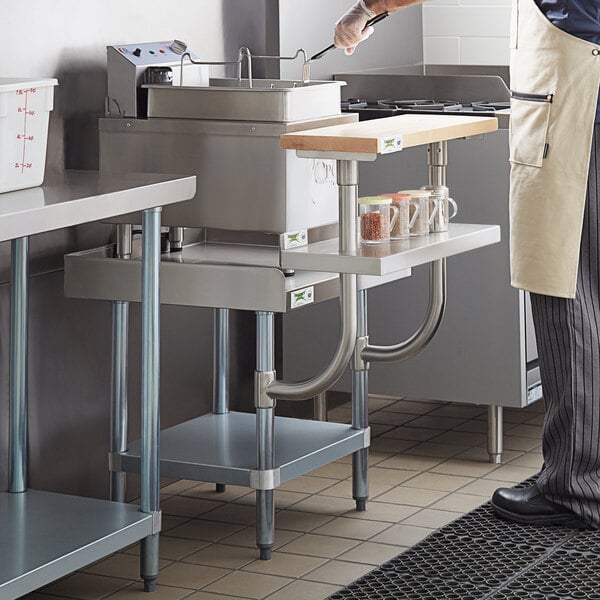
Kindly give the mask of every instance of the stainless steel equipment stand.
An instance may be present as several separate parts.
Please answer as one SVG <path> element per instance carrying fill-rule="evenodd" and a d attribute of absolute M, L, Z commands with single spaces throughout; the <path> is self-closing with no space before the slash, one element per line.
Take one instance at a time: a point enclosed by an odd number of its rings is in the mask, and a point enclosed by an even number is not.
<path fill-rule="evenodd" d="M 128 403 L 127 387 L 128 383 L 128 346 L 129 302 L 117 301 L 112 303 L 112 361 L 111 384 L 111 425 L 109 445 L 110 450 L 109 459 L 119 453 L 127 451 Z M 116 257 L 120 259 L 131 259 L 132 247 L 132 225 L 120 224 L 117 229 Z M 126 502 L 126 473 L 117 471 L 110 468 L 110 500 L 121 502 Z"/>
<path fill-rule="evenodd" d="M 314 420 L 323 421 L 327 421 L 327 395 L 326 391 L 316 395 L 313 399 L 313 416 Z"/>
<path fill-rule="evenodd" d="M 503 406 L 490 405 L 488 408 L 488 446 L 489 462 L 495 464 L 500 464 L 502 461 L 503 443 Z"/>
<path fill-rule="evenodd" d="M 217 308 L 214 311 L 213 376 L 213 413 L 221 415 L 229 413 L 229 309 Z M 216 483 L 215 488 L 217 493 L 224 493 L 226 490 L 226 484 Z"/>

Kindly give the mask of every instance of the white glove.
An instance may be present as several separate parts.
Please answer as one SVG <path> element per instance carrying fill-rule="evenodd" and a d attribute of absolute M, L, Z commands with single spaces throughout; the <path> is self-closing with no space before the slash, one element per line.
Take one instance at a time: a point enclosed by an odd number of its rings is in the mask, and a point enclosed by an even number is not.
<path fill-rule="evenodd" d="M 373 27 L 366 27 L 366 22 L 377 15 L 366 6 L 364 0 L 360 0 L 351 8 L 337 21 L 335 30 L 334 43 L 337 47 L 344 48 L 347 55 L 352 54 L 358 44 L 368 38 L 374 31 Z"/>

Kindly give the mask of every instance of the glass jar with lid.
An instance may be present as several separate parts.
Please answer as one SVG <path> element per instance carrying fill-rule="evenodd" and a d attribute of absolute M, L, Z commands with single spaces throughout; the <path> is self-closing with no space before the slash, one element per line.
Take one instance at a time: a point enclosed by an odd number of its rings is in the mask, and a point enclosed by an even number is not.
<path fill-rule="evenodd" d="M 430 192 L 426 190 L 403 190 L 398 193 L 410 195 L 409 210 L 410 219 L 409 224 L 410 237 L 429 235 L 430 223 L 430 206 L 429 202 L 430 196 Z"/>
<path fill-rule="evenodd" d="M 393 193 L 391 194 L 382 194 L 383 197 L 389 197 L 392 201 L 392 205 L 398 209 L 398 216 L 390 232 L 390 240 L 407 239 L 410 234 L 410 204 L 411 196 L 406 193 Z"/>
<path fill-rule="evenodd" d="M 435 233 L 448 231 L 449 225 L 449 221 L 456 216 L 458 209 L 456 202 L 449 196 L 449 187 L 442 185 L 438 186 L 423 186 L 421 189 L 429 191 L 430 195 L 430 211 L 431 215 L 430 224 L 430 232 Z M 452 214 L 450 214 L 450 207 L 452 207 Z"/>
<path fill-rule="evenodd" d="M 389 242 L 390 238 L 390 232 L 395 224 L 398 217 L 398 209 L 392 205 L 392 199 L 388 197 L 376 196 L 359 198 L 358 202 L 359 208 L 360 230 L 361 241 L 366 244 L 375 244 Z"/>

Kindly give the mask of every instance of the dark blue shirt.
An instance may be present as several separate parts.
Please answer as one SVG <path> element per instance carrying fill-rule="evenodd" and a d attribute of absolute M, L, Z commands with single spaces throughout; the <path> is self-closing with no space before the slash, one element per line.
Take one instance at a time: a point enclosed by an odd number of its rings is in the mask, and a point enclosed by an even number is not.
<path fill-rule="evenodd" d="M 540 9 L 553 24 L 568 33 L 594 43 L 600 45 L 600 0 L 535 0 Z M 596 114 L 596 123 L 600 122 L 600 98 Z"/>

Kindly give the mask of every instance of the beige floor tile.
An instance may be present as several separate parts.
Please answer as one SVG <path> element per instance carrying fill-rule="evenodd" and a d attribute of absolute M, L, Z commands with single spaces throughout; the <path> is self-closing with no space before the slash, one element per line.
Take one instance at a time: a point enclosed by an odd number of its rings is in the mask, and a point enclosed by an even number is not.
<path fill-rule="evenodd" d="M 526 420 L 524 423 L 528 425 L 543 426 L 545 421 L 545 416 L 542 412 L 542 414 L 537 414 L 534 416 Z"/>
<path fill-rule="evenodd" d="M 396 431 L 393 429 L 378 437 L 371 440 L 370 455 L 373 451 L 390 454 L 394 454 L 404 452 L 418 443 L 417 441 L 396 438 L 392 437 L 385 437 L 394 431 Z"/>
<path fill-rule="evenodd" d="M 338 483 L 338 479 L 329 479 L 321 477 L 307 476 L 302 476 L 286 482 L 279 487 L 276 491 L 283 491 L 304 493 L 311 494 L 319 492 L 334 484 Z"/>
<path fill-rule="evenodd" d="M 385 544 L 369 542 L 365 542 L 340 556 L 340 560 L 369 564 L 373 566 L 378 566 L 404 552 L 408 548 L 404 546 L 396 546 Z"/>
<path fill-rule="evenodd" d="M 131 584 L 128 580 L 83 573 L 75 573 L 75 574 L 61 580 L 46 587 L 42 591 L 49 594 L 80 600 L 98 600 Z"/>
<path fill-rule="evenodd" d="M 540 470 L 543 465 L 543 455 L 536 453 L 530 452 L 513 460 L 508 464 L 512 465 L 526 467 L 535 469 Z"/>
<path fill-rule="evenodd" d="M 168 566 L 160 572 L 160 583 L 164 585 L 168 585 L 196 590 L 207 585 L 212 582 L 226 575 L 232 571 L 226 569 L 179 562 Z"/>
<path fill-rule="evenodd" d="M 473 478 L 435 473 L 423 473 L 405 482 L 402 486 L 441 491 L 455 491 L 473 481 Z"/>
<path fill-rule="evenodd" d="M 228 502 L 253 492 L 247 487 L 231 485 L 227 485 L 225 491 L 218 493 L 214 483 L 202 483 L 192 488 L 190 488 L 181 493 L 180 495 L 215 501 Z"/>
<path fill-rule="evenodd" d="M 134 581 L 140 579 L 140 560 L 138 556 L 119 553 L 111 556 L 101 561 L 82 569 L 83 572 L 110 577 L 117 577 Z M 159 570 L 168 565 L 172 561 L 163 560 L 159 560 Z"/>
<path fill-rule="evenodd" d="M 537 439 L 529 437 L 513 436 L 508 434 L 504 436 L 504 447 L 508 450 L 514 450 L 526 452 L 532 450 L 537 447 L 540 443 L 540 439 Z"/>
<path fill-rule="evenodd" d="M 449 492 L 445 491 L 408 487 L 402 485 L 396 487 L 378 498 L 378 502 L 383 502 L 388 503 L 421 507 L 427 507 L 443 498 Z"/>
<path fill-rule="evenodd" d="M 490 499 L 496 489 L 500 487 L 514 487 L 514 482 L 506 481 L 499 481 L 487 479 L 478 479 L 462 488 L 459 493 L 482 496 L 486 501 Z"/>
<path fill-rule="evenodd" d="M 206 591 L 231 595 L 242 592 L 250 598 L 260 600 L 291 582 L 291 578 L 278 577 L 270 575 L 236 571 L 230 574 L 206 587 Z"/>
<path fill-rule="evenodd" d="M 441 430 L 402 426 L 385 433 L 380 437 L 387 440 L 388 438 L 415 442 L 423 442 L 435 437 L 441 433 L 440 431 Z"/>
<path fill-rule="evenodd" d="M 339 517 L 312 531 L 316 534 L 362 540 L 366 540 L 386 529 L 390 526 L 390 522 L 382 522 L 370 520 L 359 520 L 343 517 Z"/>
<path fill-rule="evenodd" d="M 157 585 L 155 591 L 151 594 L 143 591 L 143 582 L 137 582 L 107 597 L 107 600 L 148 600 L 149 595 L 152 597 L 152 600 L 179 600 L 189 595 L 190 591 L 189 589 L 173 587 L 161 585 Z"/>
<path fill-rule="evenodd" d="M 308 498 L 298 503 L 293 505 L 293 510 L 302 511 L 326 515 L 333 515 L 338 516 L 351 510 L 355 509 L 355 501 L 351 498 L 343 498 L 315 495 Z"/>
<path fill-rule="evenodd" d="M 175 496 L 166 501 L 161 504 L 161 508 L 164 514 L 175 516 L 189 517 L 193 518 L 201 515 L 223 505 L 221 502 L 181 496 Z"/>
<path fill-rule="evenodd" d="M 372 565 L 355 563 L 356 562 L 347 562 L 339 560 L 333 560 L 316 569 L 303 577 L 303 579 L 325 583 L 334 584 L 342 586 L 350 583 L 356 579 L 364 575 L 373 569 Z"/>
<path fill-rule="evenodd" d="M 407 450 L 406 454 L 431 457 L 449 458 L 453 457 L 469 449 L 469 446 L 464 445 L 460 446 L 452 444 L 445 444 L 429 441 L 417 445 Z"/>
<path fill-rule="evenodd" d="M 161 521 L 161 532 L 164 533 L 172 529 L 189 521 L 191 519 L 184 517 L 179 517 L 168 515 L 163 513 Z"/>
<path fill-rule="evenodd" d="M 455 512 L 431 509 L 424 509 L 416 513 L 404 521 L 403 524 L 419 526 L 420 527 L 432 527 L 439 528 L 455 520 L 461 516 Z"/>
<path fill-rule="evenodd" d="M 325 584 L 302 580 L 296 580 L 291 583 L 270 596 L 268 600 L 324 600 L 334 593 L 338 591 L 340 586 Z M 224 598 L 222 600 L 229 600 Z"/>
<path fill-rule="evenodd" d="M 244 567 L 243 570 L 287 577 L 298 578 L 320 566 L 325 563 L 328 559 L 308 556 L 303 556 L 280 552 L 275 552 L 269 561 L 256 560 Z"/>
<path fill-rule="evenodd" d="M 198 486 L 198 482 L 196 481 L 181 479 L 183 480 L 178 480 L 166 485 L 161 487 L 160 492 L 167 494 L 181 494 L 186 491 L 195 487 Z"/>
<path fill-rule="evenodd" d="M 476 508 L 484 502 L 484 499 L 480 496 L 455 492 L 457 493 L 452 493 L 434 504 L 429 508 L 436 509 L 457 512 L 463 514 Z"/>
<path fill-rule="evenodd" d="M 487 441 L 487 434 L 483 433 L 451 430 L 444 432 L 439 435 L 434 437 L 429 441 L 432 443 L 439 443 L 465 446 L 469 447 L 479 445 Z"/>
<path fill-rule="evenodd" d="M 504 408 L 503 413 L 503 419 L 506 424 L 511 423 L 522 423 L 533 415 L 525 409 L 513 408 Z"/>
<path fill-rule="evenodd" d="M 256 531 L 255 527 L 249 527 L 231 535 L 220 542 L 229 545 L 241 546 L 251 548 L 258 554 L 258 550 L 256 544 Z M 302 533 L 296 531 L 282 530 L 278 528 L 275 530 L 274 545 L 274 549 L 277 549 L 302 535 Z M 277 525 L 277 517 L 275 522 Z"/>
<path fill-rule="evenodd" d="M 399 504 L 387 503 L 376 501 L 369 501 L 367 504 L 367 511 L 354 511 L 344 514 L 344 517 L 361 520 L 374 520 L 383 522 L 394 523 L 402 521 L 418 511 L 421 507 L 408 506 Z"/>
<path fill-rule="evenodd" d="M 415 476 L 415 472 L 410 470 L 394 469 L 375 467 L 370 467 L 368 474 L 369 484 L 381 484 L 394 486 L 404 482 L 409 479 Z"/>
<path fill-rule="evenodd" d="M 341 498 L 352 498 L 352 480 L 345 480 L 334 485 L 322 491 L 319 495 L 319 497 L 330 496 Z M 372 499 L 392 488 L 394 484 L 385 484 L 374 482 L 370 478 L 369 483 L 369 494 Z"/>
<path fill-rule="evenodd" d="M 378 543 L 406 546 L 413 546 L 433 532 L 435 529 L 402 524 L 398 524 L 376 536 L 370 541 Z"/>
<path fill-rule="evenodd" d="M 213 521 L 228 523 L 232 523 L 244 525 L 250 525 L 256 522 L 256 509 L 254 505 L 250 506 L 244 504 L 232 503 L 228 503 L 202 515 L 202 519 Z"/>
<path fill-rule="evenodd" d="M 230 569 L 237 569 L 248 564 L 256 559 L 257 551 L 253 548 L 249 548 L 238 546 L 231 546 L 220 543 L 218 544 L 212 544 L 189 556 L 184 559 L 185 562 L 201 565 L 218 567 Z"/>
<path fill-rule="evenodd" d="M 229 595 L 225 596 L 221 594 L 215 594 L 208 592 L 201 591 L 190 595 L 185 600 L 250 600 L 245 596 L 243 597 L 238 595 L 234 596 Z"/>
<path fill-rule="evenodd" d="M 179 560 L 195 552 L 208 545 L 209 541 L 203 541 L 173 537 L 161 533 L 159 545 L 159 554 L 161 559 L 168 560 Z M 126 553 L 139 556 L 140 552 L 140 544 L 136 545 L 127 549 Z"/>
<path fill-rule="evenodd" d="M 487 447 L 480 447 L 472 448 L 463 453 L 459 454 L 455 459 L 463 460 L 470 460 L 482 462 L 489 462 L 489 455 L 487 451 Z M 507 463 L 524 454 L 524 452 L 504 449 L 502 456 L 503 463 Z"/>
<path fill-rule="evenodd" d="M 396 427 L 392 425 L 386 425 L 378 423 L 370 423 L 369 428 L 370 426 L 371 438 L 372 440 L 386 432 L 394 429 Z"/>
<path fill-rule="evenodd" d="M 359 544 L 356 540 L 311 534 L 305 534 L 300 537 L 281 547 L 280 550 L 282 552 L 327 558 L 334 558 Z"/>
<path fill-rule="evenodd" d="M 440 407 L 442 405 L 438 402 L 422 400 L 416 400 L 405 399 L 397 401 L 397 402 L 386 407 L 387 411 L 401 412 L 418 415 L 422 415 Z"/>
<path fill-rule="evenodd" d="M 243 526 L 236 524 L 231 524 L 219 522 L 212 522 L 206 520 L 194 519 L 169 531 L 169 535 L 173 537 L 179 537 L 183 538 L 209 541 L 213 542 L 226 537 L 233 533 L 242 530 Z"/>
<path fill-rule="evenodd" d="M 536 474 L 540 469 L 517 466 L 512 463 L 507 465 L 503 465 L 483 477 L 486 479 L 491 479 L 505 481 L 510 481 L 517 483 L 522 481 Z"/>
<path fill-rule="evenodd" d="M 310 472 L 310 475 L 315 476 L 340 480 L 351 476 L 352 470 L 350 465 L 335 462 Z"/>
<path fill-rule="evenodd" d="M 278 528 L 302 532 L 309 532 L 316 528 L 321 526 L 335 518 L 332 516 L 292 510 L 283 510 L 276 513 L 276 523 Z"/>
<path fill-rule="evenodd" d="M 532 438 L 539 442 L 542 437 L 542 427 L 528 424 L 521 424 L 509 430 L 509 434 L 512 436 L 516 436 Z"/>
<path fill-rule="evenodd" d="M 486 462 L 471 460 L 458 459 L 454 458 L 444 462 L 432 468 L 431 473 L 437 473 L 469 477 L 480 477 L 489 473 L 499 467 L 497 465 Z"/>
<path fill-rule="evenodd" d="M 417 418 L 417 415 L 411 414 L 388 411 L 377 411 L 369 415 L 369 422 L 374 423 L 379 423 L 381 424 L 398 426 L 403 425 Z"/>
<path fill-rule="evenodd" d="M 368 453 L 369 465 L 370 469 L 372 467 L 378 466 L 378 464 L 392 457 L 395 453 L 385 451 L 377 450 L 379 449 L 370 448 Z"/>
<path fill-rule="evenodd" d="M 287 491 L 281 491 L 276 488 L 274 496 L 275 509 L 284 509 L 310 497 L 309 494 Z M 256 494 L 254 493 L 239 498 L 234 502 L 237 503 L 244 504 L 252 506 L 256 506 Z"/>
<path fill-rule="evenodd" d="M 428 414 L 415 419 L 405 426 L 409 428 L 411 427 L 442 430 L 445 431 L 462 424 L 467 420 L 450 417 L 439 417 Z"/>
<path fill-rule="evenodd" d="M 328 421 L 332 422 L 343 423 L 347 424 L 351 423 L 352 414 L 351 409 L 340 407 L 341 408 L 329 409 L 327 415 Z"/>
<path fill-rule="evenodd" d="M 431 457 L 423 457 L 407 455 L 396 455 L 379 463 L 378 462 L 378 467 L 406 470 L 425 471 L 443 462 L 443 459 Z"/>
<path fill-rule="evenodd" d="M 395 404 L 401 398 L 396 398 L 380 396 L 376 395 L 369 395 L 368 402 L 368 408 L 370 413 L 379 410 L 383 409 L 388 406 Z"/>
<path fill-rule="evenodd" d="M 469 420 L 461 424 L 454 427 L 453 431 L 487 434 L 487 420 L 483 420 L 473 419 L 474 420 Z"/>
<path fill-rule="evenodd" d="M 487 409 L 484 407 L 474 405 L 451 403 L 435 409 L 429 413 L 433 416 L 445 417 L 466 418 L 468 419 L 487 414 Z"/>

